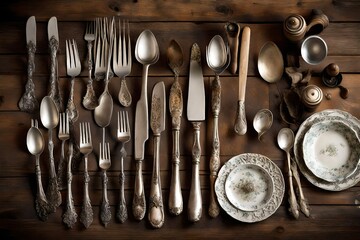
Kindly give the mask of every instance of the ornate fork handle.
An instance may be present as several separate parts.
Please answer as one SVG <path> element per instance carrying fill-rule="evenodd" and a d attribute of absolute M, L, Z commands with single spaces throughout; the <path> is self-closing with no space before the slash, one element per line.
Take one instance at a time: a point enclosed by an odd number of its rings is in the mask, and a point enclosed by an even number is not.
<path fill-rule="evenodd" d="M 69 152 L 67 170 L 68 191 L 67 200 L 67 209 L 63 216 L 63 222 L 70 228 L 72 228 L 76 222 L 77 220 L 77 214 L 75 210 L 72 194 L 71 186 L 72 180 L 72 173 L 71 168 L 72 164 L 73 152 L 73 145 L 70 141 L 69 146 Z"/>
<path fill-rule="evenodd" d="M 21 98 L 20 99 L 19 104 L 18 104 L 21 111 L 32 113 L 39 108 L 39 104 L 35 96 L 35 85 L 32 78 L 33 74 L 35 70 L 35 59 L 36 45 L 32 42 L 31 42 L 27 45 L 28 55 L 28 61 L 27 78 L 27 82 L 25 86 L 25 92 Z"/>
<path fill-rule="evenodd" d="M 106 170 L 104 170 L 103 173 L 103 194 L 101 206 L 101 212 L 100 217 L 102 222 L 105 226 L 105 228 L 110 221 L 111 219 L 111 214 L 109 202 L 107 195 L 107 188 L 108 178 L 106 172 Z"/>
<path fill-rule="evenodd" d="M 50 208 L 52 212 L 56 212 L 56 208 L 60 205 L 62 201 L 61 198 L 61 194 L 58 188 L 57 178 L 55 170 L 54 160 L 53 151 L 54 146 L 52 138 L 52 129 L 49 129 L 49 138 L 48 145 L 50 164 L 50 168 L 49 181 L 47 191 L 48 200 Z"/>
<path fill-rule="evenodd" d="M 98 107 L 98 101 L 96 97 L 95 92 L 93 88 L 92 69 L 93 69 L 92 64 L 93 66 L 92 55 L 92 49 L 93 45 L 91 41 L 88 41 L 87 47 L 88 49 L 88 65 L 89 79 L 88 79 L 86 95 L 84 97 L 82 102 L 84 107 L 89 110 L 94 110 L 97 105 Z"/>
<path fill-rule="evenodd" d="M 65 170 L 66 166 L 65 157 L 65 140 L 63 140 L 61 146 L 61 153 L 60 160 L 58 166 L 57 178 L 59 189 L 60 190 L 66 189 L 65 182 Z M 69 150 L 70 152 L 70 149 Z"/>
<path fill-rule="evenodd" d="M 50 51 L 51 58 L 50 79 L 50 91 L 49 96 L 53 99 L 55 103 L 58 108 L 59 112 L 63 112 L 63 104 L 59 89 L 59 85 L 57 77 L 57 60 L 56 56 L 59 45 L 59 43 L 56 39 L 55 37 L 52 37 L 49 42 Z"/>
<path fill-rule="evenodd" d="M 128 216 L 126 205 L 126 201 L 124 191 L 125 176 L 123 168 L 123 161 L 126 156 L 126 151 L 124 147 L 124 144 L 122 144 L 121 154 L 120 171 L 119 179 L 120 187 L 120 200 L 117 215 L 118 220 L 122 223 L 123 223 L 127 220 Z"/>
<path fill-rule="evenodd" d="M 90 183 L 90 179 L 87 168 L 88 163 L 88 159 L 86 155 L 85 157 L 84 174 L 84 196 L 82 209 L 80 217 L 80 222 L 83 223 L 86 228 L 88 228 L 91 224 L 93 221 L 93 211 L 90 200 L 89 196 L 88 185 L 89 181 Z"/>
<path fill-rule="evenodd" d="M 132 207 L 133 214 L 136 220 L 142 220 L 145 214 L 146 205 L 145 198 L 143 182 L 142 171 L 142 160 L 136 160 L 136 168 L 135 185 L 135 189 L 133 198 Z"/>
<path fill-rule="evenodd" d="M 220 164 L 220 156 L 219 158 L 220 150 L 220 143 L 218 129 L 218 118 L 220 110 L 221 102 L 221 87 L 219 77 L 217 74 L 216 77 L 212 82 L 212 111 L 214 120 L 213 133 L 213 137 L 212 152 L 210 160 L 210 198 L 209 215 L 214 218 L 218 216 L 220 211 L 216 198 L 215 193 L 215 183 Z"/>
<path fill-rule="evenodd" d="M 69 98 L 67 105 L 67 109 L 66 110 L 68 114 L 69 118 L 70 121 L 73 122 L 73 123 L 77 121 L 79 114 L 75 104 L 73 100 L 74 94 L 74 85 L 75 79 L 74 76 L 71 80 L 71 86 Z"/>

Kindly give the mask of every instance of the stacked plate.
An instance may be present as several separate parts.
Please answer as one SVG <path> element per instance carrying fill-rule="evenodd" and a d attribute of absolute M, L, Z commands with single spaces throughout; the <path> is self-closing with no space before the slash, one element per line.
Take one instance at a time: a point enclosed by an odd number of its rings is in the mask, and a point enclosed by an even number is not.
<path fill-rule="evenodd" d="M 269 217 L 277 210 L 281 203 L 283 198 L 285 189 L 284 180 L 282 173 L 275 163 L 268 158 L 259 154 L 247 153 L 233 157 L 223 165 L 219 172 L 215 185 L 215 190 L 219 204 L 230 216 L 240 221 L 249 223 L 261 221 Z"/>
<path fill-rule="evenodd" d="M 294 152 L 295 158 L 302 173 L 311 183 L 320 188 L 332 191 L 340 191 L 351 187 L 358 183 L 360 179 L 360 168 L 358 168 L 360 157 L 360 142 L 359 138 L 360 130 L 360 121 L 349 113 L 339 110 L 332 109 L 316 113 L 312 115 L 301 124 L 295 138 Z"/>

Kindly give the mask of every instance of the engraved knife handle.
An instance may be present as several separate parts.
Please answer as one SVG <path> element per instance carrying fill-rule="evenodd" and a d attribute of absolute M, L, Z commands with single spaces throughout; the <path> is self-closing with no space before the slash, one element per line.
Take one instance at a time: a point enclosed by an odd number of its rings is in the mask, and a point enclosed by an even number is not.
<path fill-rule="evenodd" d="M 240 100 L 238 102 L 237 108 L 237 112 L 236 116 L 235 125 L 234 129 L 236 133 L 240 135 L 244 135 L 247 131 L 247 125 L 245 109 L 245 102 Z"/>
<path fill-rule="evenodd" d="M 172 174 L 170 187 L 169 202 L 169 210 L 171 214 L 175 215 L 179 215 L 183 210 L 183 199 L 181 189 L 180 179 L 179 168 L 180 161 L 179 140 L 179 129 L 173 129 L 172 133 L 173 139 L 173 146 L 172 167 Z"/>
<path fill-rule="evenodd" d="M 63 216 L 63 221 L 69 228 L 73 227 L 77 220 L 77 214 L 75 210 L 72 194 L 71 183 L 72 185 L 72 173 L 71 169 L 73 154 L 73 145 L 70 141 L 69 144 L 68 150 L 69 152 L 67 170 L 67 182 L 68 186 L 67 203 L 67 209 Z"/>
<path fill-rule="evenodd" d="M 108 178 L 106 172 L 106 170 L 104 170 L 103 173 L 103 190 L 101 207 L 100 212 L 100 218 L 105 227 L 107 226 L 111 219 L 111 214 L 109 202 L 107 194 L 107 188 Z"/>
<path fill-rule="evenodd" d="M 159 159 L 160 145 L 160 135 L 155 134 L 157 135 L 154 135 L 154 159 L 152 176 L 150 193 L 148 218 L 151 225 L 155 228 L 161 228 L 164 222 L 164 214 L 162 194 L 160 174 L 160 163 Z"/>
<path fill-rule="evenodd" d="M 136 220 L 142 220 L 145 215 L 146 207 L 145 197 L 143 181 L 142 170 L 142 160 L 136 160 L 136 167 L 135 186 L 132 207 L 133 214 Z"/>
<path fill-rule="evenodd" d="M 58 108 L 59 112 L 63 112 L 63 107 L 62 98 L 60 94 L 58 81 L 57 76 L 57 57 L 56 57 L 59 45 L 59 43 L 56 39 L 55 37 L 51 37 L 50 42 L 49 40 L 50 55 L 51 59 L 50 74 L 50 91 L 49 96 L 53 99 L 55 103 Z"/>
<path fill-rule="evenodd" d="M 93 221 L 93 210 L 91 204 L 90 198 L 89 196 L 88 185 L 90 181 L 90 178 L 88 172 L 88 159 L 86 155 L 84 158 L 84 193 L 82 209 L 80 216 L 80 222 L 87 228 L 90 226 Z"/>
<path fill-rule="evenodd" d="M 120 182 L 120 194 L 119 198 L 120 200 L 117 213 L 117 219 L 122 223 L 123 223 L 127 220 L 128 216 L 126 204 L 126 201 L 124 191 L 125 176 L 124 172 L 123 163 L 124 158 L 126 155 L 126 151 L 124 147 L 124 144 L 122 144 L 122 148 L 120 154 L 121 154 L 120 167 L 119 184 Z"/>
<path fill-rule="evenodd" d="M 188 217 L 190 221 L 195 222 L 200 220 L 202 213 L 202 200 L 200 184 L 199 169 L 200 158 L 201 154 L 200 137 L 200 128 L 201 122 L 193 122 L 194 134 L 194 142 L 192 150 L 192 178 L 189 198 L 188 209 Z"/>
<path fill-rule="evenodd" d="M 213 131 L 213 135 L 212 152 L 210 160 L 210 198 L 209 209 L 208 211 L 210 216 L 214 218 L 218 216 L 220 211 L 215 195 L 215 181 L 217 177 L 217 173 L 219 169 L 220 163 L 220 143 L 218 129 L 218 117 L 220 112 L 221 104 L 221 87 L 219 77 L 217 74 L 216 77 L 212 82 L 212 102 L 211 100 L 212 107 L 212 111 L 214 120 Z"/>
<path fill-rule="evenodd" d="M 38 154 L 36 157 L 36 164 L 35 169 L 36 173 L 37 185 L 37 192 L 35 202 L 36 211 L 38 216 L 42 221 L 46 221 L 50 212 L 49 211 L 49 205 L 45 194 L 43 189 L 41 177 L 41 172 L 40 165 L 39 160 L 40 162 L 40 157 Z"/>
<path fill-rule="evenodd" d="M 295 195 L 294 188 L 292 180 L 292 173 L 291 169 L 290 156 L 289 152 L 287 152 L 287 165 L 289 185 L 289 195 L 288 199 L 290 207 L 289 210 L 295 219 L 298 219 L 299 215 L 298 204 Z"/>
<path fill-rule="evenodd" d="M 35 58 L 36 46 L 33 42 L 29 42 L 27 46 L 28 54 L 28 60 L 27 77 L 27 81 L 25 87 L 25 91 L 18 104 L 21 111 L 26 111 L 24 112 L 32 113 L 39 108 L 39 104 L 35 96 L 35 85 L 32 78 L 33 78 L 33 73 L 35 70 Z"/>
<path fill-rule="evenodd" d="M 54 161 L 54 157 L 53 152 L 54 146 L 52 138 L 52 129 L 49 129 L 48 132 L 49 133 L 48 146 L 49 153 L 50 167 L 49 181 L 46 195 L 48 196 L 48 200 L 50 208 L 52 212 L 56 212 L 56 208 L 62 203 L 61 194 L 58 188 L 57 178 L 56 173 Z"/>

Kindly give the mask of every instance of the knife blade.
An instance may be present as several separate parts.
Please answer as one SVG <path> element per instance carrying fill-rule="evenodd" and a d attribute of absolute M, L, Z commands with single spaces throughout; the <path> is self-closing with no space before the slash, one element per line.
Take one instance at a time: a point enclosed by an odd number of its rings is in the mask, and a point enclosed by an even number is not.
<path fill-rule="evenodd" d="M 26 37 L 28 56 L 28 61 L 27 82 L 25 87 L 25 91 L 20 99 L 18 104 L 21 111 L 33 113 L 39 108 L 39 104 L 36 98 L 35 93 L 35 85 L 32 79 L 35 68 L 35 63 L 36 41 L 36 21 L 34 16 L 32 16 L 27 20 L 26 27 Z"/>
<path fill-rule="evenodd" d="M 162 193 L 161 187 L 160 172 L 160 162 L 159 158 L 160 154 L 160 135 L 165 129 L 165 122 L 166 104 L 165 89 L 164 82 L 159 82 L 154 86 L 152 94 L 151 110 L 150 125 L 153 132 L 154 138 L 154 152 L 153 167 L 150 194 L 148 218 L 150 223 L 154 228 L 159 228 L 163 226 L 164 220 L 164 213 Z"/>
<path fill-rule="evenodd" d="M 26 38 L 27 44 L 29 44 L 31 43 L 35 45 L 36 48 L 36 21 L 35 16 L 31 16 L 27 21 L 26 26 Z"/>
<path fill-rule="evenodd" d="M 201 63 L 201 53 L 198 44 L 194 43 L 191 49 L 191 56 L 190 65 L 188 97 L 187 108 L 187 116 L 188 120 L 192 122 L 194 130 L 194 140 L 192 152 L 192 177 L 191 184 L 188 207 L 188 219 L 193 222 L 199 221 L 201 217 L 202 213 L 202 201 L 200 185 L 199 168 L 200 158 L 201 154 L 200 137 L 200 129 L 201 121 L 205 121 L 205 90 L 203 77 Z"/>
<path fill-rule="evenodd" d="M 59 38 L 58 31 L 57 18 L 52 16 L 48 22 L 48 37 L 50 52 L 51 61 L 50 76 L 50 91 L 49 95 L 54 101 L 58 108 L 60 112 L 63 112 L 63 107 L 62 98 L 60 94 L 59 87 L 57 72 L 58 67 L 57 58 L 57 53 L 59 46 Z"/>

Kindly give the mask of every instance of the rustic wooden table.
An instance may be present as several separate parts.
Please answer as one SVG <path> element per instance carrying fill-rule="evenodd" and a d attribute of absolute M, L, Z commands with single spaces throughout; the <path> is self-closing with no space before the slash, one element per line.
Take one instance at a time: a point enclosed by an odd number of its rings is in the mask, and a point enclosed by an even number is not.
<path fill-rule="evenodd" d="M 87 71 L 85 65 L 75 84 L 75 102 L 81 113 L 78 122 L 90 120 L 95 152 L 89 156 L 90 186 L 90 195 L 94 210 L 94 222 L 87 230 L 78 222 L 73 229 L 67 229 L 61 222 L 65 207 L 64 202 L 46 222 L 42 222 L 37 218 L 34 207 L 34 199 L 36 188 L 34 168 L 35 160 L 27 151 L 25 140 L 31 117 L 39 119 L 39 114 L 31 115 L 20 111 L 17 105 L 26 81 L 27 55 L 25 40 L 25 26 L 27 18 L 34 15 L 37 21 L 37 37 L 36 68 L 34 76 L 36 96 L 39 101 L 47 94 L 49 85 L 49 56 L 47 34 L 47 21 L 52 16 L 57 16 L 60 37 L 59 62 L 60 90 L 66 102 L 71 84 L 65 70 L 65 39 L 73 38 L 77 41 L 82 62 L 86 61 L 86 43 L 83 39 L 86 21 L 99 17 L 114 16 L 130 20 L 132 47 L 142 30 L 149 29 L 155 34 L 160 48 L 160 60 L 149 69 L 148 92 L 159 81 L 165 82 L 167 97 L 174 78 L 166 62 L 166 49 L 172 38 L 177 40 L 183 49 L 185 61 L 180 76 L 180 82 L 186 102 L 188 81 L 190 47 L 196 41 L 201 48 L 207 100 L 211 100 L 209 82 L 213 79 L 213 73 L 207 66 L 205 58 L 205 47 L 214 35 L 219 34 L 225 37 L 224 26 L 227 21 L 238 21 L 242 27 L 248 26 L 252 29 L 246 100 L 248 131 L 244 137 L 234 134 L 233 126 L 236 109 L 238 77 L 226 71 L 221 75 L 222 93 L 222 106 L 220 119 L 221 163 L 240 153 L 260 153 L 272 159 L 281 169 L 285 169 L 285 155 L 276 144 L 276 137 L 280 128 L 289 126 L 280 119 L 279 106 L 282 91 L 290 86 L 284 77 L 279 83 L 269 84 L 261 79 L 256 66 L 257 56 L 262 45 L 267 41 L 275 41 L 285 56 L 288 43 L 282 32 L 282 22 L 291 13 L 298 13 L 308 19 L 313 8 L 321 9 L 329 17 L 330 25 L 320 34 L 328 44 L 328 57 L 318 66 L 308 66 L 300 59 L 302 67 L 311 69 L 314 73 L 310 82 L 321 87 L 325 93 L 332 93 L 332 100 L 324 99 L 316 111 L 333 108 L 347 111 L 360 118 L 359 76 L 360 72 L 360 1 L 239 1 L 235 0 L 213 1 L 70 1 L 2 1 L 0 5 L 0 143 L 1 149 L 0 188 L 0 239 L 57 239 L 71 238 L 75 239 L 164 238 L 171 238 L 308 239 L 357 239 L 360 232 L 360 184 L 340 192 L 330 192 L 314 187 L 302 176 L 303 189 L 311 208 L 310 219 L 301 214 L 297 221 L 288 214 L 288 204 L 286 198 L 274 215 L 259 223 L 249 224 L 238 222 L 222 211 L 218 217 L 212 220 L 207 213 L 209 198 L 209 161 L 211 150 L 212 129 L 211 110 L 207 109 L 207 120 L 201 127 L 201 141 L 202 153 L 200 167 L 201 185 L 203 201 L 203 214 L 201 220 L 194 224 L 188 222 L 186 211 L 176 217 L 170 215 L 167 210 L 171 170 L 171 157 L 172 147 L 170 116 L 167 112 L 167 126 L 161 140 L 161 177 L 166 213 L 165 225 L 159 230 L 153 230 L 146 218 L 139 222 L 133 219 L 131 211 L 135 172 L 133 142 L 126 145 L 128 154 L 124 162 L 126 178 L 126 199 L 128 204 L 129 218 L 123 225 L 115 221 L 116 206 L 119 200 L 119 145 L 116 141 L 116 114 L 107 130 L 107 136 L 111 143 L 112 165 L 109 171 L 109 197 L 113 219 L 105 229 L 99 221 L 99 205 L 101 201 L 101 175 L 97 162 L 98 150 L 97 143 L 101 140 L 102 131 L 94 122 L 92 112 L 84 109 L 80 102 L 86 91 Z M 191 170 L 192 127 L 186 118 L 186 103 L 180 136 L 181 146 L 181 186 L 186 210 L 190 188 Z M 343 75 L 343 85 L 351 90 L 347 100 L 339 98 L 338 89 L 327 88 L 321 84 L 319 73 L 331 62 L 337 63 Z M 252 120 L 256 112 L 263 108 L 269 108 L 274 114 L 274 123 L 270 131 L 264 135 L 263 142 L 259 142 L 252 126 Z M 141 65 L 133 58 L 133 69 L 127 80 L 134 101 L 129 110 L 132 130 L 134 126 L 135 103 L 140 97 L 141 80 Z M 76 211 L 80 213 L 83 194 L 83 161 L 74 170 L 73 188 Z M 153 158 L 153 144 L 151 135 L 146 144 L 144 167 L 145 194 L 148 202 Z M 110 92 L 115 100 L 114 113 L 122 108 L 116 100 L 121 81 L 114 77 L 110 84 Z M 47 184 L 48 165 L 47 151 L 43 152 L 41 163 L 45 188 Z M 60 155 L 60 141 L 54 136 L 56 162 Z M 103 84 L 95 81 L 95 91 L 99 97 Z M 75 135 L 79 137 L 79 127 L 75 124 Z M 47 137 L 45 129 L 41 126 L 43 133 Z M 61 193 L 65 200 L 66 191 Z M 297 126 L 291 126 L 296 132 Z"/>

